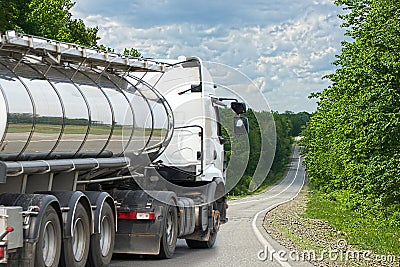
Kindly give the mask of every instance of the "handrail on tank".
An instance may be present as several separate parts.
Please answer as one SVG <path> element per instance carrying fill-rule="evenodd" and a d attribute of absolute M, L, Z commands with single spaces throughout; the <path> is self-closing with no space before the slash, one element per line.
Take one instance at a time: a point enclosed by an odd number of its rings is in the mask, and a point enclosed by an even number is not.
<path fill-rule="evenodd" d="M 63 62 L 87 63 L 88 65 L 114 69 L 124 71 L 128 71 L 164 72 L 169 68 L 174 67 L 170 64 L 150 59 L 128 56 L 99 50 L 78 45 L 49 39 L 26 34 L 19 33 L 13 30 L 8 30 L 4 34 L 0 33 L 0 49 L 3 50 L 22 53 L 22 55 L 32 54 L 41 57 L 54 64 L 60 64 Z"/>

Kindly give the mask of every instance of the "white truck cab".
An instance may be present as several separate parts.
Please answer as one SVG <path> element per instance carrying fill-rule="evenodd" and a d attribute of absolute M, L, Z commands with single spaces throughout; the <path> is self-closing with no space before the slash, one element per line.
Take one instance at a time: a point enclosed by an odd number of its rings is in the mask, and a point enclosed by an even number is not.
<path fill-rule="evenodd" d="M 149 84 L 155 84 L 155 88 L 166 100 L 171 108 L 174 122 L 174 130 L 171 141 L 163 153 L 155 160 L 161 162 L 165 167 L 172 166 L 183 170 L 182 175 L 177 175 L 168 178 L 176 181 L 180 179 L 183 182 L 210 182 L 217 178 L 224 178 L 223 166 L 224 156 L 223 145 L 221 142 L 221 131 L 219 121 L 219 107 L 226 106 L 215 98 L 215 90 L 211 75 L 203 65 L 201 59 L 194 57 L 181 57 L 177 60 L 164 61 L 169 64 L 174 64 L 173 68 L 162 74 L 156 73 L 147 74 L 144 78 Z M 189 176 L 184 174 L 187 172 L 193 173 Z"/>

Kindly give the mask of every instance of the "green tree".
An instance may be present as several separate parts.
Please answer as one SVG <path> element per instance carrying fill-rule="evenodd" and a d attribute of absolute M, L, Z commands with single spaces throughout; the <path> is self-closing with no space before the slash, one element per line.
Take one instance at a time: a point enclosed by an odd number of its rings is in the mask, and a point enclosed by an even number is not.
<path fill-rule="evenodd" d="M 282 115 L 288 119 L 289 123 L 289 125 L 291 129 L 289 134 L 294 137 L 300 135 L 303 129 L 303 128 L 309 120 L 311 116 L 312 115 L 307 112 L 302 112 L 296 113 L 289 111 L 285 111 Z"/>
<path fill-rule="evenodd" d="M 73 19 L 70 11 L 76 2 L 69 0 L 9 0 L 0 2 L 0 30 L 3 32 L 7 30 L 15 30 L 23 33 L 40 36 L 51 39 L 79 44 L 90 47 L 96 46 L 99 39 L 97 27 L 87 27 L 81 19 Z"/>
<path fill-rule="evenodd" d="M 92 47 L 96 47 L 98 40 L 100 40 L 100 37 L 98 37 L 98 27 L 86 27 L 84 23 L 81 19 L 71 19 L 69 22 L 69 27 L 68 25 L 69 33 L 67 34 L 68 38 L 66 41 L 67 41 L 85 46 Z"/>
<path fill-rule="evenodd" d="M 275 173 L 279 173 L 286 169 L 290 155 L 291 151 L 291 140 L 290 136 L 291 128 L 291 123 L 289 119 L 284 115 L 277 113 L 273 113 L 274 117 L 276 133 L 276 146 L 275 155 L 272 167 L 271 166 L 271 171 Z"/>
<path fill-rule="evenodd" d="M 382 209 L 387 210 L 397 209 L 400 203 L 400 54 L 400 2 L 395 0 L 344 0 L 335 2 L 351 12 L 341 17 L 347 20 L 342 26 L 348 27 L 347 34 L 354 39 L 350 42 L 343 42 L 342 50 L 335 64 L 338 68 L 335 73 L 327 76 L 333 84 L 321 93 L 315 95 L 319 97 L 318 110 L 314 113 L 305 131 L 306 163 L 310 179 L 316 188 L 326 192 L 339 192 L 345 190 L 349 192 L 352 199 L 348 199 L 348 205 L 355 209 L 371 209 L 372 205 L 375 211 Z"/>
<path fill-rule="evenodd" d="M 71 0 L 8 0 L 6 1 L 0 0 L 0 31 L 4 32 L 8 30 L 15 30 L 19 32 L 43 37 L 56 40 L 77 44 L 109 52 L 116 52 L 111 48 L 97 43 L 101 39 L 98 35 L 98 27 L 88 27 L 84 24 L 83 20 L 74 18 L 71 13 L 71 9 L 76 3 Z M 133 48 L 129 49 L 125 48 L 122 54 L 140 58 L 141 53 Z"/>
<path fill-rule="evenodd" d="M 16 30 L 20 32 L 24 32 L 23 28 L 25 27 L 26 23 L 26 16 L 29 12 L 29 4 L 30 0 L 0 0 L 0 31 L 4 32 L 12 29 Z"/>
<path fill-rule="evenodd" d="M 249 188 L 252 189 L 251 183 L 261 183 L 261 178 L 264 182 L 264 185 L 277 178 L 285 171 L 290 156 L 291 148 L 291 139 L 289 135 L 291 129 L 289 119 L 285 116 L 276 112 L 271 113 L 265 111 L 259 112 L 249 109 L 246 113 L 241 116 L 248 118 L 249 124 L 249 132 L 247 136 L 236 137 L 233 133 L 233 129 L 224 129 L 224 137 L 232 137 L 231 141 L 225 144 L 225 148 L 228 158 L 233 154 L 236 156 L 236 160 L 243 162 L 248 162 L 242 177 L 237 177 L 242 171 L 241 166 L 229 166 L 227 173 L 227 179 L 228 187 L 231 186 L 231 181 L 237 183 L 231 192 L 234 195 L 244 195 L 250 193 Z M 272 165 L 267 177 L 255 177 L 255 171 L 260 160 L 272 160 Z M 232 125 L 232 111 L 228 109 L 222 109 L 220 114 L 224 125 Z M 260 158 L 262 151 L 264 155 L 270 159 Z M 272 154 L 274 144 L 276 145 L 275 154 Z M 265 127 L 260 127 L 261 124 Z M 264 141 L 264 146 L 261 145 Z M 273 136 L 270 135 L 274 132 Z"/>
<path fill-rule="evenodd" d="M 141 55 L 141 53 L 137 50 L 133 48 L 130 49 L 126 48 L 125 48 L 123 52 L 124 55 L 129 56 L 136 57 L 140 57 Z"/>
<path fill-rule="evenodd" d="M 6 30 L 15 28 L 16 22 L 17 17 L 18 19 L 18 10 L 16 5 L 14 1 L 6 1 L 2 0 L 1 2 L 0 0 L 0 13 L 1 11 L 0 20 L 0 31 L 4 32 Z"/>

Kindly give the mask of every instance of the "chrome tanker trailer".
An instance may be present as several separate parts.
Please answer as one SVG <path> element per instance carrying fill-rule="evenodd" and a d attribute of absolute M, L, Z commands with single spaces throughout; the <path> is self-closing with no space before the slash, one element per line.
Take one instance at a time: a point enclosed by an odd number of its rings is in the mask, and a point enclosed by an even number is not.
<path fill-rule="evenodd" d="M 160 61 L 127 57 L 9 31 L 1 35 L 0 52 L 0 263 L 16 266 L 107 266 L 113 253 L 150 254 L 169 259 L 174 254 L 177 238 L 184 238 L 190 248 L 211 248 L 214 244 L 220 224 L 227 221 L 226 214 L 224 160 L 223 144 L 226 140 L 221 135 L 218 108 L 225 105 L 222 99 L 214 98 L 211 77 L 198 58 L 181 58 L 175 61 Z M 233 100 L 231 107 L 235 112 L 235 122 L 246 131 L 246 120 L 239 117 L 246 109 L 244 104 Z"/>

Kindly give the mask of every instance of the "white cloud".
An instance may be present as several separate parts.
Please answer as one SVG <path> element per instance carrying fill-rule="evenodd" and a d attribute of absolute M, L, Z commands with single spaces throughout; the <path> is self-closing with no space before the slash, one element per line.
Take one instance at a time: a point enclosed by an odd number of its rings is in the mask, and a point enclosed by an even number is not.
<path fill-rule="evenodd" d="M 313 1 L 309 0 L 288 0 L 261 2 L 254 0 L 243 2 L 236 0 L 229 5 L 226 1 L 216 2 L 210 6 L 198 1 L 192 6 L 194 2 L 180 0 L 146 1 L 141 2 L 135 1 L 121 1 L 142 11 L 133 12 L 131 17 L 118 16 L 117 9 L 125 14 L 119 6 L 109 11 L 103 11 L 98 7 L 107 4 L 101 0 L 96 9 L 83 9 L 89 3 L 79 4 L 74 8 L 74 14 L 84 19 L 87 24 L 93 26 L 98 25 L 102 43 L 121 51 L 126 47 L 135 47 L 146 57 L 163 58 L 176 58 L 181 55 L 195 55 L 207 60 L 226 64 L 238 69 L 250 77 L 262 91 L 270 103 L 273 110 L 314 111 L 316 101 L 306 98 L 312 91 L 320 91 L 328 85 L 328 81 L 322 81 L 321 77 L 333 71 L 333 67 L 330 63 L 334 60 L 334 55 L 339 53 L 340 43 L 343 38 L 343 31 L 339 29 L 340 22 L 336 15 L 338 9 L 328 0 Z M 204 15 L 202 24 L 198 15 Z M 167 14 L 172 18 L 164 18 Z M 235 14 L 237 19 L 231 18 Z M 132 21 L 138 22 L 136 26 Z M 197 7 L 198 13 L 194 12 Z"/>

